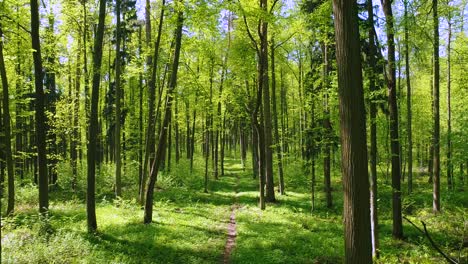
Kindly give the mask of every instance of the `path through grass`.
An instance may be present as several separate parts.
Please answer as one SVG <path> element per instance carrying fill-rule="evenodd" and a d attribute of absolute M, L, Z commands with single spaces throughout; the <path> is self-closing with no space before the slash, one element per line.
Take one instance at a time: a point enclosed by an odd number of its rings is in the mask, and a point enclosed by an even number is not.
<path fill-rule="evenodd" d="M 162 184 L 167 178 L 161 177 L 161 187 L 155 194 L 154 214 L 153 223 L 149 225 L 142 224 L 143 212 L 131 195 L 121 200 L 112 200 L 101 194 L 97 206 L 98 236 L 87 235 L 84 201 L 78 198 L 69 200 L 56 198 L 64 195 L 58 191 L 52 194 L 49 221 L 40 220 L 36 212 L 36 204 L 24 200 L 19 202 L 18 210 L 14 216 L 2 219 L 2 263 L 219 263 L 223 262 L 238 263 L 341 263 L 343 255 L 342 200 L 341 183 L 337 172 L 333 178 L 333 189 L 334 207 L 330 210 L 325 208 L 323 195 L 319 184 L 316 199 L 318 208 L 311 214 L 310 209 L 309 179 L 302 171 L 300 165 L 290 164 L 286 173 L 287 195 L 277 197 L 278 203 L 268 204 L 265 211 L 258 210 L 258 199 L 257 180 L 252 179 L 251 169 L 242 170 L 238 160 L 226 160 L 226 174 L 218 181 L 210 180 L 209 193 L 202 193 L 202 174 L 195 171 L 193 175 L 180 174 L 176 177 L 192 178 L 196 185 L 190 186 L 182 184 L 167 185 Z M 457 256 L 460 236 L 463 232 L 463 223 L 467 218 L 466 193 L 460 192 L 449 194 L 443 192 L 443 212 L 435 217 L 430 211 L 431 191 L 425 177 L 415 178 L 417 190 L 411 197 L 405 197 L 405 214 L 411 218 L 425 220 L 434 239 L 450 254 Z M 381 252 L 382 259 L 377 263 L 429 263 L 442 262 L 440 258 L 419 233 L 405 222 L 406 241 L 391 240 L 390 187 L 381 181 L 379 193 Z M 235 229 L 232 233 L 233 220 L 235 218 Z"/>

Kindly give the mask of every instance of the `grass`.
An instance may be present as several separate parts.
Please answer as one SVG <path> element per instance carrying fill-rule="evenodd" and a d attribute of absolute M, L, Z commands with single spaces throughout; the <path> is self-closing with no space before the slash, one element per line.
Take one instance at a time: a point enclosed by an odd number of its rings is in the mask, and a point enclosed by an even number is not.
<path fill-rule="evenodd" d="M 236 177 L 239 177 L 237 199 L 240 206 L 236 211 L 237 231 L 236 245 L 231 256 L 232 263 L 341 263 L 344 254 L 342 218 L 342 192 L 339 174 L 336 170 L 333 179 L 334 208 L 326 209 L 320 176 L 317 180 L 316 209 L 311 213 L 309 186 L 309 180 L 298 163 L 287 163 L 286 180 L 286 196 L 277 195 L 277 203 L 269 204 L 264 211 L 258 209 L 257 180 L 252 179 L 251 169 L 243 170 L 237 160 L 226 160 L 226 175 L 217 181 L 210 180 L 209 193 L 203 193 L 203 165 L 199 159 L 192 174 L 188 173 L 188 163 L 184 160 L 169 173 L 161 175 L 155 197 L 153 225 L 142 225 L 143 212 L 134 198 L 136 194 L 134 176 L 127 168 L 125 195 L 122 199 L 110 199 L 112 192 L 98 192 L 97 217 L 99 234 L 90 236 L 86 231 L 86 217 L 83 192 L 72 194 L 62 189 L 52 191 L 49 219 L 43 219 L 37 215 L 36 205 L 37 189 L 29 184 L 19 188 L 18 203 L 15 215 L 2 219 L 2 263 L 218 263 L 222 261 L 231 206 L 235 199 Z M 435 215 L 431 212 L 432 202 L 431 185 L 427 183 L 427 177 L 415 176 L 415 194 L 404 196 L 404 214 L 420 225 L 419 219 L 425 221 L 434 240 L 451 256 L 458 257 L 459 253 L 466 259 L 467 249 L 459 251 L 460 242 L 467 232 L 468 209 L 468 195 L 461 190 L 452 192 L 442 191 L 442 213 Z M 381 249 L 381 259 L 376 263 L 430 263 L 443 262 L 442 258 L 433 250 L 428 242 L 415 228 L 404 222 L 405 241 L 391 239 L 391 187 L 382 180 L 379 184 L 379 206 Z M 104 179 L 101 183 L 104 187 L 109 181 Z"/>

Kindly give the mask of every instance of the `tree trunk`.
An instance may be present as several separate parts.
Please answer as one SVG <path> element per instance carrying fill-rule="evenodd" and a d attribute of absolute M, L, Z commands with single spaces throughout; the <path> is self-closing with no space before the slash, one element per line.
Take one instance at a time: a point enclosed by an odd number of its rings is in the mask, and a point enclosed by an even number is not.
<path fill-rule="evenodd" d="M 150 171 L 150 175 L 148 185 L 146 192 L 146 196 L 144 218 L 144 223 L 148 224 L 152 222 L 154 188 L 157 178 L 157 174 L 160 166 L 163 161 L 162 159 L 166 147 L 167 131 L 171 116 L 171 111 L 173 96 L 177 81 L 177 73 L 178 69 L 181 45 L 182 34 L 183 18 L 182 11 L 177 11 L 177 26 L 175 32 L 175 47 L 171 75 L 169 82 L 166 102 L 165 113 L 159 137 L 155 160 Z M 182 2 L 179 0 L 178 5 Z"/>
<path fill-rule="evenodd" d="M 87 150 L 88 175 L 87 176 L 87 218 L 88 232 L 92 233 L 96 231 L 97 228 L 95 206 L 95 179 L 96 159 L 98 135 L 98 114 L 99 88 L 101 76 L 102 51 L 106 10 L 106 0 L 99 0 L 99 21 L 94 42 L 93 63 L 93 73 L 92 86 L 90 122 L 89 129 L 89 140 Z"/>
<path fill-rule="evenodd" d="M 365 113 L 360 54 L 355 51 L 360 49 L 357 9 L 356 1 L 334 0 L 333 5 L 335 20 L 336 53 L 337 61 L 340 111 L 343 187 L 345 193 L 344 197 L 345 263 L 372 263 L 370 224 L 370 205 L 367 155 L 365 121 Z"/>
<path fill-rule="evenodd" d="M 409 52 L 409 43 L 408 12 L 408 0 L 404 0 L 404 11 L 405 27 L 404 31 L 405 31 L 404 35 L 405 41 L 405 73 L 406 77 L 407 99 L 407 149 L 407 154 L 408 176 L 408 193 L 411 194 L 412 190 L 412 185 L 413 176 L 412 178 L 413 170 L 413 158 L 412 154 L 413 150 L 412 135 L 412 119 L 411 96 L 411 88 L 410 75 Z"/>
<path fill-rule="evenodd" d="M 190 155 L 190 171 L 192 174 L 193 168 L 194 155 L 195 147 L 195 134 L 196 116 L 196 111 L 194 108 L 193 115 L 192 128 L 191 132 L 192 132 L 191 136 Z"/>
<path fill-rule="evenodd" d="M 372 251 L 373 257 L 377 258 L 379 257 L 378 214 L 378 207 L 377 203 L 378 199 L 377 188 L 377 126 L 376 122 L 377 110 L 377 103 L 375 102 L 376 98 L 371 98 L 370 103 L 370 170 L 370 209 L 371 229 Z M 369 88 L 371 92 L 376 92 L 377 88 L 375 82 L 376 72 L 376 50 L 374 30 L 374 11 L 372 3 L 372 0 L 367 1 L 368 20 L 369 30 L 368 29 L 369 43 Z"/>
<path fill-rule="evenodd" d="M 324 179 L 324 183 L 326 195 L 326 200 L 327 208 L 332 208 L 333 204 L 332 204 L 331 181 L 331 164 L 330 160 L 331 152 L 330 148 L 331 142 L 330 143 L 331 137 L 330 135 L 332 132 L 330 120 L 329 103 L 329 98 L 328 91 L 329 87 L 328 78 L 328 70 L 329 72 L 328 63 L 328 48 L 326 44 L 322 44 L 323 60 L 322 83 L 322 87 L 324 92 L 323 97 L 323 117 L 324 139 L 323 159 Z"/>
<path fill-rule="evenodd" d="M 272 111 L 273 117 L 272 115 L 274 130 L 275 142 L 277 158 L 278 163 L 279 183 L 279 191 L 281 195 L 285 195 L 285 189 L 283 171 L 282 153 L 281 146 L 281 142 L 279 137 L 278 120 L 277 110 L 276 91 L 276 85 L 275 62 L 275 43 L 273 38 L 271 44 L 271 63 L 272 95 L 272 107 L 273 107 Z"/>
<path fill-rule="evenodd" d="M 139 179 L 139 186 L 140 187 L 142 183 L 142 176 L 144 168 L 143 163 L 143 130 L 144 132 L 143 123 L 143 111 L 144 113 L 143 104 L 143 77 L 142 73 L 139 73 L 139 79 L 138 83 L 139 89 L 139 108 L 138 129 L 139 129 L 138 134 L 139 139 L 138 140 L 138 153 L 139 173 L 138 171 Z M 138 31 L 139 41 L 138 48 L 139 54 L 142 54 L 142 27 L 140 26 Z M 140 193 L 141 189 L 139 187 L 139 193 Z"/>
<path fill-rule="evenodd" d="M 72 189 L 75 191 L 77 187 L 78 177 L 78 173 L 77 169 L 78 165 L 78 148 L 80 144 L 79 133 L 79 112 L 80 92 L 81 70 L 80 66 L 81 54 L 81 38 L 78 38 L 78 48 L 76 61 L 75 78 L 75 92 L 73 100 L 73 117 L 72 134 L 70 142 L 70 155 L 72 171 Z"/>
<path fill-rule="evenodd" d="M 121 197 L 121 167 L 122 163 L 121 156 L 121 91 L 121 86 L 120 82 L 121 78 L 121 50 L 120 52 L 121 36 L 120 29 L 121 25 L 120 23 L 121 19 L 120 14 L 121 2 L 120 0 L 116 0 L 115 6 L 116 18 L 116 39 L 115 72 L 115 124 L 115 164 L 116 168 L 115 185 L 115 193 L 116 197 Z"/>
<path fill-rule="evenodd" d="M 148 104 L 149 104 L 148 117 L 148 125 L 146 137 L 145 155 L 143 167 L 144 167 L 142 179 L 140 187 L 140 203 L 143 204 L 145 197 L 145 190 L 147 178 L 156 177 L 151 173 L 157 173 L 150 168 L 154 162 L 155 148 L 155 130 L 156 116 L 155 105 L 156 83 L 156 75 L 158 67 L 159 51 L 160 42 L 161 38 L 165 7 L 165 0 L 162 0 L 162 3 L 159 21 L 157 38 L 156 39 L 154 49 L 154 58 L 147 57 L 147 64 L 152 62 L 151 75 L 148 88 L 149 99 Z M 146 31 L 147 43 L 149 43 L 151 37 L 150 30 L 150 21 L 146 21 Z M 149 1 L 147 1 L 146 12 L 146 19 L 149 20 Z M 160 97 L 159 101 L 161 101 Z"/>
<path fill-rule="evenodd" d="M 49 201 L 48 200 L 48 182 L 47 167 L 46 144 L 46 127 L 45 104 L 45 95 L 43 87 L 43 76 L 44 78 L 42 63 L 39 30 L 39 11 L 38 0 L 30 0 L 31 12 L 31 36 L 33 53 L 34 67 L 35 89 L 36 94 L 35 107 L 36 129 L 36 137 L 38 169 L 39 197 L 39 209 L 40 213 L 45 214 L 48 210 Z"/>
<path fill-rule="evenodd" d="M 14 209 L 15 200 L 14 175 L 14 168 L 12 152 L 11 141 L 11 125 L 10 121 L 9 98 L 9 89 L 6 71 L 4 58 L 3 51 L 3 32 L 0 24 L 0 76 L 2 80 L 3 93 L 2 100 L 3 116 L 4 134 L 2 142 L 5 142 L 4 151 L 7 169 L 8 179 L 8 196 L 7 215 L 11 214 Z"/>
<path fill-rule="evenodd" d="M 259 74 L 261 81 L 260 85 L 263 85 L 263 120 L 264 126 L 263 130 L 264 134 L 264 143 L 265 163 L 264 163 L 266 186 L 266 202 L 275 202 L 273 167 L 272 130 L 272 125 L 270 107 L 270 100 L 268 68 L 268 21 L 261 19 L 259 29 L 260 39 Z M 260 6 L 263 11 L 267 13 L 268 0 L 260 0 Z"/>
<path fill-rule="evenodd" d="M 390 134 L 391 144 L 392 186 L 393 192 L 392 196 L 393 230 L 393 236 L 398 239 L 403 238 L 402 214 L 401 203 L 401 170 L 400 147 L 399 137 L 398 114 L 396 91 L 395 54 L 394 31 L 394 19 L 392 11 L 392 0 L 382 0 L 383 8 L 386 19 L 386 28 L 388 47 L 388 67 L 389 71 L 388 82 L 388 100 L 390 116 Z"/>
<path fill-rule="evenodd" d="M 207 193 L 208 193 L 208 182 L 209 176 L 208 178 L 209 171 L 208 166 L 209 168 L 209 164 L 210 148 L 209 149 L 210 141 L 210 134 L 209 130 L 210 124 L 210 119 L 208 113 L 207 116 L 205 118 L 205 140 L 204 145 L 205 159 L 205 163 L 204 186 L 204 192 Z"/>
<path fill-rule="evenodd" d="M 452 28 L 451 13 L 449 13 L 448 22 L 448 31 L 447 54 L 447 176 L 448 186 L 449 190 L 454 190 L 454 179 L 453 175 L 452 154 L 452 150 L 451 133 L 452 129 L 451 120 L 451 44 Z"/>
<path fill-rule="evenodd" d="M 434 89 L 433 93 L 434 99 L 433 116 L 434 120 L 433 143 L 434 147 L 433 158 L 433 209 L 434 213 L 440 212 L 440 117 L 439 96 L 440 92 L 439 61 L 439 37 L 438 4 L 438 0 L 432 0 L 433 19 L 434 21 L 433 30 L 434 36 L 433 49 L 434 63 L 433 82 Z"/>

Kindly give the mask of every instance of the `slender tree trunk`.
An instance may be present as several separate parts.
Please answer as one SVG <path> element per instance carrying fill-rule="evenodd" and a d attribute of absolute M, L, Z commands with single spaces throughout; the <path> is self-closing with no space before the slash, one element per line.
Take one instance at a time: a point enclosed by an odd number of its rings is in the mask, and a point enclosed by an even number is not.
<path fill-rule="evenodd" d="M 323 127 L 325 132 L 324 139 L 324 146 L 323 153 L 324 157 L 323 159 L 324 179 L 324 183 L 326 195 L 326 200 L 327 208 L 332 208 L 333 204 L 332 204 L 331 181 L 331 164 L 330 160 L 331 152 L 330 148 L 331 142 L 330 143 L 331 137 L 330 135 L 332 132 L 330 120 L 329 101 L 328 88 L 329 90 L 328 75 L 329 68 L 328 63 L 328 48 L 326 44 L 322 44 L 323 58 L 322 84 L 324 90 L 323 101 Z"/>
<path fill-rule="evenodd" d="M 277 158 L 278 163 L 279 183 L 279 191 L 281 195 L 285 195 L 285 189 L 283 171 L 282 153 L 281 146 L 281 142 L 279 137 L 278 120 L 277 110 L 276 91 L 276 83 L 275 60 L 275 43 L 273 38 L 271 41 L 271 64 L 272 96 L 272 115 L 274 130 L 275 142 Z"/>
<path fill-rule="evenodd" d="M 336 55 L 337 61 L 340 111 L 343 187 L 345 193 L 344 197 L 345 263 L 372 263 L 370 223 L 370 204 L 366 139 L 365 113 L 360 54 L 355 51 L 360 49 L 357 9 L 356 1 L 334 0 L 333 5 L 335 19 Z"/>
<path fill-rule="evenodd" d="M 433 45 L 434 67 L 433 78 L 434 92 L 433 90 L 434 98 L 434 106 L 433 110 L 434 126 L 434 130 L 433 143 L 434 147 L 433 166 L 433 209 L 434 213 L 440 212 L 440 112 L 439 101 L 440 95 L 439 58 L 439 33 L 438 0 L 432 0 L 432 7 L 434 24 L 433 26 L 434 40 Z"/>
<path fill-rule="evenodd" d="M 116 5 L 115 10 L 116 14 L 116 41 L 115 72 L 115 111 L 115 162 L 116 169 L 115 184 L 115 193 L 116 197 L 121 197 L 121 168 L 122 164 L 121 155 L 121 96 L 122 98 L 121 91 L 121 59 L 120 52 L 121 36 L 120 29 L 121 25 L 120 23 L 121 19 L 120 15 L 121 2 L 120 0 L 116 0 Z"/>
<path fill-rule="evenodd" d="M 386 25 L 388 48 L 388 67 L 389 71 L 388 82 L 388 100 L 390 116 L 390 136 L 391 142 L 392 186 L 393 192 L 392 196 L 393 230 L 392 234 L 395 238 L 399 239 L 403 238 L 402 214 L 401 203 L 401 170 L 400 147 L 399 137 L 398 114 L 398 110 L 396 93 L 395 54 L 394 31 L 394 19 L 392 11 L 392 0 L 382 0 L 383 8 L 386 19 Z"/>
<path fill-rule="evenodd" d="M 311 157 L 310 155 L 311 161 L 311 211 L 315 211 L 315 197 L 316 175 L 316 155 L 315 151 L 316 147 L 316 142 L 315 137 L 313 134 L 311 138 L 310 137 L 311 143 Z M 312 132 L 315 127 L 315 99 L 313 94 L 312 93 L 311 112 L 311 125 Z"/>
<path fill-rule="evenodd" d="M 224 176 L 224 166 L 225 148 L 225 143 L 226 135 L 225 137 L 226 131 L 225 133 L 226 125 L 226 113 L 224 112 L 223 122 L 222 126 L 221 139 L 221 145 L 220 158 L 221 176 Z"/>
<path fill-rule="evenodd" d="M 144 203 L 146 182 L 148 177 L 156 177 L 150 173 L 157 173 L 150 168 L 154 162 L 155 158 L 155 140 L 154 136 L 155 130 L 155 124 L 157 120 L 155 110 L 156 79 L 157 75 L 159 55 L 159 49 L 162 31 L 165 7 L 165 0 L 162 0 L 162 3 L 158 28 L 158 32 L 154 48 L 154 58 L 147 57 L 147 63 L 152 62 L 151 77 L 149 83 L 148 90 L 149 96 L 148 125 L 146 137 L 146 142 L 143 174 L 140 189 L 140 201 L 142 205 Z M 147 21 L 146 30 L 147 43 L 149 43 L 151 37 L 150 30 L 150 21 Z M 147 20 L 149 19 L 149 0 L 148 0 L 146 10 L 147 14 L 146 15 Z M 161 101 L 161 97 L 160 95 L 159 101 Z"/>
<path fill-rule="evenodd" d="M 81 59 L 81 38 L 78 38 L 78 49 L 76 61 L 75 78 L 75 92 L 73 102 L 74 113 L 73 114 L 73 123 L 72 136 L 70 150 L 70 155 L 72 171 L 72 189 L 76 191 L 78 174 L 77 168 L 78 166 L 78 147 L 80 143 L 79 134 L 79 110 L 81 75 L 80 61 Z"/>
<path fill-rule="evenodd" d="M 171 163 L 172 141 L 172 130 L 173 124 L 172 115 L 171 117 L 171 121 L 169 124 L 167 143 L 167 163 L 166 172 L 170 172 Z"/>
<path fill-rule="evenodd" d="M 139 139 L 138 140 L 138 152 L 139 174 L 139 187 L 142 185 L 142 176 L 144 167 L 143 164 L 143 143 L 144 145 L 143 138 L 143 110 L 144 112 L 143 105 L 143 76 L 141 72 L 139 75 L 138 87 L 139 85 L 139 108 L 138 129 L 139 129 L 138 134 Z M 138 45 L 139 54 L 142 54 L 142 28 L 140 25 L 138 33 L 139 42 Z M 139 188 L 139 192 L 141 191 L 140 188 Z"/>
<path fill-rule="evenodd" d="M 378 214 L 378 207 L 377 203 L 378 199 L 377 188 L 377 126 L 376 122 L 377 110 L 376 98 L 371 98 L 370 103 L 370 170 L 370 211 L 371 227 L 372 253 L 373 257 L 377 258 L 379 257 Z M 367 4 L 369 31 L 368 29 L 369 43 L 369 87 L 371 92 L 375 92 L 377 89 L 375 82 L 376 72 L 376 50 L 374 30 L 374 10 L 372 0 L 368 0 Z"/>
<path fill-rule="evenodd" d="M 96 35 L 94 42 L 93 63 L 93 73 L 92 86 L 90 122 L 89 129 L 89 140 L 87 150 L 88 175 L 87 176 L 87 218 L 88 232 L 92 233 L 96 231 L 97 227 L 95 207 L 95 181 L 96 159 L 98 135 L 98 114 L 99 88 L 101 76 L 102 51 L 106 10 L 106 0 L 99 0 L 99 20 Z"/>
<path fill-rule="evenodd" d="M 174 113 L 175 120 L 173 121 L 175 138 L 175 154 L 176 164 L 180 163 L 179 162 L 180 156 L 180 139 L 179 134 L 178 115 L 178 103 L 177 98 L 176 96 L 175 109 L 175 115 Z"/>
<path fill-rule="evenodd" d="M 11 140 L 11 125 L 10 121 L 9 98 L 9 89 L 6 71 L 4 58 L 3 51 L 3 30 L 0 24 L 0 76 L 2 80 L 3 96 L 2 100 L 3 116 L 4 135 L 3 137 L 5 145 L 4 147 L 5 151 L 4 151 L 7 169 L 8 179 L 8 197 L 7 214 L 11 214 L 14 209 L 15 200 L 14 175 L 14 166 L 12 153 Z"/>
<path fill-rule="evenodd" d="M 405 33 L 404 32 L 405 44 L 405 73 L 406 77 L 407 99 L 407 145 L 407 154 L 408 176 L 408 191 L 409 195 L 412 192 L 413 186 L 412 182 L 413 178 L 412 176 L 413 172 L 413 158 L 412 151 L 413 153 L 412 130 L 412 119 L 411 96 L 411 88 L 410 75 L 409 52 L 409 43 L 408 12 L 408 5 L 409 0 L 405 0 L 404 3 Z"/>
<path fill-rule="evenodd" d="M 210 147 L 209 149 L 210 141 L 210 134 L 209 130 L 210 124 L 210 119 L 208 113 L 207 116 L 205 118 L 205 145 L 204 143 L 205 150 L 204 148 L 205 156 L 205 161 L 204 184 L 204 192 L 207 193 L 208 193 L 208 182 L 209 176 L 208 178 L 209 170 L 209 165 Z"/>
<path fill-rule="evenodd" d="M 45 214 L 48 210 L 49 203 L 48 194 L 48 181 L 47 168 L 46 145 L 46 127 L 45 104 L 45 95 L 43 85 L 43 72 L 40 41 L 39 30 L 39 11 L 38 0 L 30 0 L 31 12 L 31 34 L 34 65 L 35 89 L 36 94 L 35 107 L 36 129 L 36 137 L 38 169 L 39 195 L 39 209 L 40 213 Z"/>
<path fill-rule="evenodd" d="M 167 131 L 171 116 L 171 111 L 173 96 L 177 81 L 177 76 L 179 61 L 181 45 L 182 34 L 183 18 L 182 11 L 177 11 L 177 26 L 175 32 L 175 47 L 171 75 L 169 82 L 165 109 L 165 113 L 159 137 L 158 146 L 156 152 L 156 157 L 151 169 L 150 172 L 151 177 L 149 179 L 148 186 L 146 192 L 146 196 L 144 218 L 144 223 L 148 224 L 152 222 L 154 188 L 157 178 L 157 174 L 160 166 L 163 161 L 162 159 L 165 149 L 167 140 Z M 182 4 L 180 0 L 179 0 L 178 4 Z M 156 55 L 154 59 L 156 60 Z"/>
<path fill-rule="evenodd" d="M 192 128 L 191 133 L 192 131 L 191 137 L 190 154 L 190 171 L 192 174 L 193 168 L 194 155 L 195 147 L 195 134 L 196 116 L 196 111 L 194 108 L 193 115 Z"/>
<path fill-rule="evenodd" d="M 452 164 L 452 149 L 451 134 L 452 130 L 451 119 L 451 46 L 452 26 L 451 15 L 449 12 L 448 23 L 448 32 L 447 55 L 447 178 L 449 191 L 454 189 L 453 165 Z"/>

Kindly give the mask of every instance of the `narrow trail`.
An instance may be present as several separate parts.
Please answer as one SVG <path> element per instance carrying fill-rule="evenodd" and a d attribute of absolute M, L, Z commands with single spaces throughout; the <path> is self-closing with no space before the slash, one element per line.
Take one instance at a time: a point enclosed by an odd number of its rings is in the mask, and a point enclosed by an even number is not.
<path fill-rule="evenodd" d="M 234 248 L 236 244 L 237 231 L 236 224 L 236 211 L 239 207 L 237 193 L 238 195 L 239 175 L 235 173 L 236 177 L 235 194 L 234 198 L 234 202 L 231 206 L 231 212 L 229 222 L 227 229 L 227 240 L 225 246 L 223 258 L 223 263 L 226 264 L 230 263 L 230 259 L 231 253 Z"/>

